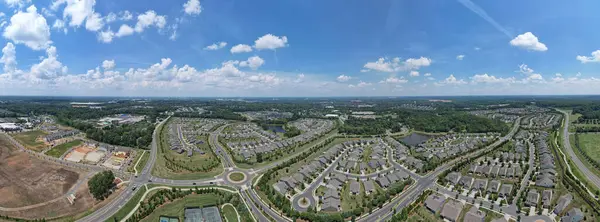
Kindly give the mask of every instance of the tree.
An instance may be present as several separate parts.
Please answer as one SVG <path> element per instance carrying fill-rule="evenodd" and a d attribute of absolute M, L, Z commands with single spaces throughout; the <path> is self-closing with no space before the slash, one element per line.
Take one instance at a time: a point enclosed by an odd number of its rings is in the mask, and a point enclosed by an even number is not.
<path fill-rule="evenodd" d="M 95 175 L 88 181 L 88 185 L 90 193 L 94 196 L 95 199 L 102 200 L 108 196 L 110 190 L 114 185 L 114 179 L 115 179 L 114 175 L 112 171 L 104 171 Z"/>

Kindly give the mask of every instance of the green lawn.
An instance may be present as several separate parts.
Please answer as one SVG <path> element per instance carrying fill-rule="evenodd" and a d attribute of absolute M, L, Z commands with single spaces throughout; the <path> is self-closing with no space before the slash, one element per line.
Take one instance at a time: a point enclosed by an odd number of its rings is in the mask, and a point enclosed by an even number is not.
<path fill-rule="evenodd" d="M 199 136 L 199 138 L 205 142 L 196 146 L 205 153 L 204 155 L 194 152 L 192 156 L 188 158 L 187 153 L 179 154 L 174 151 L 170 150 L 168 132 L 168 122 L 163 126 L 159 136 L 159 140 L 160 142 L 157 155 L 157 160 L 152 172 L 152 175 L 159 177 L 168 179 L 181 180 L 198 179 L 212 177 L 220 174 L 224 171 L 222 165 L 217 157 L 212 153 L 210 145 L 208 143 L 208 136 Z M 217 163 L 215 167 L 209 169 L 194 171 L 190 171 L 174 165 L 168 162 L 165 158 L 169 159 L 180 166 L 184 166 L 198 169 L 207 168 L 212 164 Z"/>
<path fill-rule="evenodd" d="M 149 159 L 150 155 L 150 151 L 138 150 L 138 156 L 136 156 L 136 158 L 132 163 L 128 170 L 130 172 L 135 172 L 134 168 L 137 169 L 138 173 L 140 173 L 144 168 L 146 164 Z M 139 161 L 139 162 L 136 168 L 136 163 Z"/>
<path fill-rule="evenodd" d="M 235 209 L 232 205 L 228 204 L 223 207 L 221 212 L 227 221 L 228 222 L 237 222 L 238 220 L 238 215 Z"/>
<path fill-rule="evenodd" d="M 595 161 L 600 162 L 600 134 L 580 134 L 578 136 L 579 138 L 579 142 L 582 150 Z"/>
<path fill-rule="evenodd" d="M 32 131 L 24 132 L 16 134 L 13 134 L 13 137 L 28 149 L 34 150 L 39 152 L 45 148 L 45 144 L 41 141 L 37 141 L 37 138 L 40 137 L 47 135 L 48 134 L 43 131 L 39 130 L 34 130 Z"/>
<path fill-rule="evenodd" d="M 239 182 L 237 181 L 241 181 L 246 177 L 241 173 L 235 172 L 237 173 L 233 173 L 229 175 L 229 178 L 234 181 Z"/>
<path fill-rule="evenodd" d="M 432 213 L 423 206 L 419 206 L 419 207 L 409 214 L 408 222 L 421 222 L 442 221 L 442 219 L 441 219 Z"/>
<path fill-rule="evenodd" d="M 82 141 L 80 140 L 72 140 L 74 141 L 67 142 L 54 147 L 46 152 L 45 154 L 50 156 L 58 158 L 60 157 L 67 151 L 73 147 L 78 146 L 82 144 Z"/>
<path fill-rule="evenodd" d="M 159 216 L 179 217 L 180 221 L 184 221 L 184 212 L 185 208 L 190 207 L 206 207 L 213 206 L 217 205 L 219 197 L 214 194 L 207 194 L 197 195 L 193 194 L 185 197 L 163 205 L 157 208 L 148 216 L 141 221 L 152 222 L 159 221 Z"/>
<path fill-rule="evenodd" d="M 144 186 L 140 186 L 137 191 L 133 197 L 116 213 L 110 218 L 106 218 L 105 222 L 113 222 L 115 217 L 118 220 L 120 220 L 129 214 L 138 203 L 140 202 L 143 195 L 146 191 L 146 187 Z"/>
<path fill-rule="evenodd" d="M 363 199 L 369 199 L 364 193 L 364 187 L 361 182 L 359 182 L 360 186 L 360 192 L 358 195 L 354 195 L 350 194 L 350 189 L 349 191 L 350 184 L 349 180 L 346 184 L 344 184 L 342 189 L 341 196 L 341 206 L 343 211 L 349 211 L 353 210 L 357 208 L 360 208 L 363 203 Z"/>

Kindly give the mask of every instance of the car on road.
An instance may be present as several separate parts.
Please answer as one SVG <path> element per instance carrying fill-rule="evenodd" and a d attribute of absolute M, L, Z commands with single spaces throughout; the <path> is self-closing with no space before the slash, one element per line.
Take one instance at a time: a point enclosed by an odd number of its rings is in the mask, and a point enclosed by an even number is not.
<path fill-rule="evenodd" d="M 135 191 L 137 188 L 137 186 L 133 186 L 132 189 L 132 191 Z"/>
<path fill-rule="evenodd" d="M 152 182 L 153 181 L 149 179 L 148 182 Z"/>
<path fill-rule="evenodd" d="M 196 185 L 196 182 L 191 183 L 194 185 Z"/>

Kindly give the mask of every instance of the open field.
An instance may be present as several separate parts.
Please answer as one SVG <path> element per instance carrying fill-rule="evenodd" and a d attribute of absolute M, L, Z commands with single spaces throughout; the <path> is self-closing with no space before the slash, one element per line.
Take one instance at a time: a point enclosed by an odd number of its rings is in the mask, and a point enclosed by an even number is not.
<path fill-rule="evenodd" d="M 222 215 L 226 218 L 227 222 L 236 222 L 238 221 L 238 217 L 237 212 L 236 212 L 234 207 L 233 206 L 228 204 L 228 205 L 223 206 L 222 210 L 221 211 Z"/>
<path fill-rule="evenodd" d="M 41 137 L 47 134 L 46 133 L 42 131 L 38 130 L 33 131 L 24 132 L 20 133 L 11 135 L 24 146 L 25 146 L 25 148 L 33 150 L 38 152 L 44 149 L 46 146 L 40 137 Z"/>
<path fill-rule="evenodd" d="M 188 196 L 163 205 L 159 207 L 155 210 L 148 216 L 141 221 L 146 222 L 152 222 L 159 221 L 159 217 L 161 216 L 178 217 L 181 222 L 184 218 L 184 211 L 186 207 L 204 207 L 213 206 L 217 205 L 218 196 L 214 194 L 203 194 L 201 195 L 190 195 Z"/>
<path fill-rule="evenodd" d="M 45 154 L 50 156 L 58 158 L 60 157 L 67 151 L 71 148 L 77 146 L 81 145 L 82 141 L 80 140 L 72 140 L 74 141 L 67 142 L 54 147 L 46 152 Z"/>
<path fill-rule="evenodd" d="M 577 148 L 575 140 L 576 140 L 575 135 L 569 135 L 569 141 L 574 152 L 587 168 L 595 174 L 600 176 L 600 170 L 599 170 L 593 166 L 591 162 L 588 161 L 585 157 L 583 153 L 582 154 L 578 148 Z M 587 177 L 584 177 L 577 167 L 571 167 L 572 170 L 577 171 L 578 177 L 581 178 L 585 179 Z M 581 148 L 584 149 L 582 144 L 580 144 Z M 598 151 L 592 151 L 592 153 L 594 152 L 598 153 Z M 591 188 L 596 186 L 587 186 Z M 582 134 L 578 135 L 581 136 Z M 591 152 L 590 154 L 587 155 L 591 155 Z M 569 161 L 571 161 L 570 158 Z"/>
<path fill-rule="evenodd" d="M 80 177 L 80 172 L 47 162 L 30 156 L 24 152 L 19 152 L 8 140 L 5 136 L 0 135 L 0 197 L 0 206 L 10 208 L 26 206 L 40 203 L 55 199 L 63 195 L 77 182 Z"/>
<path fill-rule="evenodd" d="M 190 171 L 182 168 L 181 166 L 200 169 L 207 167 L 212 162 L 219 160 L 213 153 L 209 144 L 207 135 L 200 138 L 206 142 L 196 146 L 206 153 L 202 155 L 196 152 L 189 158 L 186 153 L 179 154 L 172 150 L 170 148 L 168 140 L 168 131 L 167 122 L 160 130 L 159 144 L 156 163 L 152 171 L 152 175 L 163 178 L 177 180 L 196 179 L 212 177 L 223 172 L 223 168 L 221 163 L 217 164 L 217 166 L 210 169 L 206 169 L 203 171 Z"/>
<path fill-rule="evenodd" d="M 588 134 L 580 134 L 578 135 L 579 139 L 579 144 L 581 149 L 596 162 L 600 162 L 600 134 L 590 133 Z"/>
<path fill-rule="evenodd" d="M 435 221 L 442 221 L 441 219 L 432 213 L 423 206 L 418 206 L 414 211 L 410 213 L 407 221 L 412 222 L 423 222 L 428 221 L 426 222 Z"/>

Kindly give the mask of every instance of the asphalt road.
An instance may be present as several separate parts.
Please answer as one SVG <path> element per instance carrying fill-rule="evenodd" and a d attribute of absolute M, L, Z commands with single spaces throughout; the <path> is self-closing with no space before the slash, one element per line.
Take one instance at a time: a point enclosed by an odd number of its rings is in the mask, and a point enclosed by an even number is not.
<path fill-rule="evenodd" d="M 575 153 L 572 147 L 571 147 L 568 129 L 569 129 L 570 119 L 569 121 L 570 114 L 563 111 L 559 110 L 564 116 L 565 122 L 564 120 L 564 125 L 562 137 L 563 141 L 563 145 L 566 151 L 566 152 L 577 167 L 584 175 L 587 179 L 589 181 L 595 185 L 597 189 L 600 189 L 600 178 L 589 169 L 579 158 Z"/>

